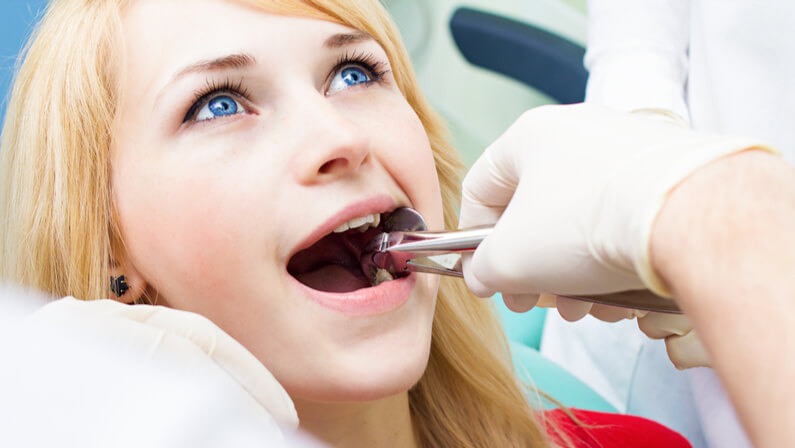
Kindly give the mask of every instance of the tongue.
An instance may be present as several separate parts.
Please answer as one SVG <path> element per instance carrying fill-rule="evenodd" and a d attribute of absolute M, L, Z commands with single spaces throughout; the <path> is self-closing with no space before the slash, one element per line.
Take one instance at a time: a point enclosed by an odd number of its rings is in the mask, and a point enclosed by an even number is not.
<path fill-rule="evenodd" d="M 321 267 L 313 271 L 296 275 L 296 278 L 302 283 L 314 289 L 329 292 L 348 292 L 372 286 L 365 279 L 362 273 L 356 274 L 342 266 L 330 264 Z"/>

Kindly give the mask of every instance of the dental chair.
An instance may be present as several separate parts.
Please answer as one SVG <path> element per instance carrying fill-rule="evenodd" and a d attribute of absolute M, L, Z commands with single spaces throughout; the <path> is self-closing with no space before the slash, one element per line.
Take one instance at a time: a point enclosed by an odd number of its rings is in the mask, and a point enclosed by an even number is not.
<path fill-rule="evenodd" d="M 542 331 L 547 310 L 543 308 L 536 308 L 526 313 L 516 313 L 508 309 L 504 304 L 500 294 L 496 294 L 493 300 L 508 339 L 515 369 L 522 380 L 567 406 L 582 409 L 615 413 L 616 409 L 600 395 L 561 366 L 541 355 L 539 351 Z M 531 394 L 529 398 L 534 405 L 553 409 L 557 405 L 543 398 L 536 397 Z"/>
<path fill-rule="evenodd" d="M 586 84 L 588 75 L 583 63 L 585 48 L 562 37 L 536 26 L 485 12 L 469 8 L 459 8 L 454 13 L 450 21 L 450 28 L 455 44 L 465 59 L 473 65 L 505 75 L 546 94 L 557 102 L 563 104 L 577 103 L 584 101 Z"/>

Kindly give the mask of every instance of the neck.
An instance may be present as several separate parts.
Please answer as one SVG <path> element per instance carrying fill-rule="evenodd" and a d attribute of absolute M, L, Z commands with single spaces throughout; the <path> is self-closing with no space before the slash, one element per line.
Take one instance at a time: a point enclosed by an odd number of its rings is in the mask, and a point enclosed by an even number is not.
<path fill-rule="evenodd" d="M 400 394 L 375 401 L 347 403 L 323 403 L 294 400 L 301 428 L 326 443 L 336 448 L 359 447 L 405 447 L 416 448 L 417 444 L 412 425 L 408 401 L 408 394 L 405 392 Z"/>

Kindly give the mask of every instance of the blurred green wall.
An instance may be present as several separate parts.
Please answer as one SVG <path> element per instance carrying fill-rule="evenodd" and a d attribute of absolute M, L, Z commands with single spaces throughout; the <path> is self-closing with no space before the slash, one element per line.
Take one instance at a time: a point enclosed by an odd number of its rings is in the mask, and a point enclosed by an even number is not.
<path fill-rule="evenodd" d="M 456 9 L 463 6 L 483 10 L 530 23 L 584 45 L 586 38 L 585 0 L 382 0 L 383 4 L 389 9 L 402 33 L 424 92 L 431 103 L 445 118 L 451 131 L 454 144 L 467 164 L 471 164 L 488 144 L 497 138 L 523 111 L 535 106 L 552 102 L 549 98 L 515 81 L 473 66 L 464 60 L 455 46 L 449 28 L 449 20 Z"/>

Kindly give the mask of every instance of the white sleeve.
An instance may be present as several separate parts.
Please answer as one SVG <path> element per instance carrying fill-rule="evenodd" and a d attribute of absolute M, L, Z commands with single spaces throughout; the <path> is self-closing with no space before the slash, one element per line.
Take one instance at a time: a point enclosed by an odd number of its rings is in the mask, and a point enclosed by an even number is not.
<path fill-rule="evenodd" d="M 645 108 L 660 108 L 669 110 L 690 121 L 685 98 L 685 87 L 688 70 L 688 54 L 690 19 L 690 0 L 588 0 L 588 41 L 585 64 L 590 73 L 586 93 L 586 101 L 628 111 Z"/>

